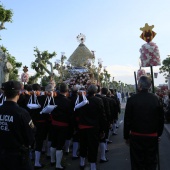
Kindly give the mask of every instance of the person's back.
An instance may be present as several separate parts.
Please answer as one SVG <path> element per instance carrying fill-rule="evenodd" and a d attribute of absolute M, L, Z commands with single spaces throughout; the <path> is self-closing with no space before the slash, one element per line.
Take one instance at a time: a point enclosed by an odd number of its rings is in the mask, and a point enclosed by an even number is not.
<path fill-rule="evenodd" d="M 83 107 L 78 110 L 80 110 L 79 113 L 80 111 L 79 119 L 79 123 L 83 125 L 83 124 L 85 125 L 92 126 L 96 128 L 101 128 L 103 129 L 102 117 L 104 112 L 103 110 L 104 108 L 100 106 L 103 106 L 102 99 L 99 99 L 101 98 L 94 96 L 89 96 L 91 95 L 87 96 L 87 100 L 89 101 L 89 104 L 88 104 Z"/>
<path fill-rule="evenodd" d="M 111 121 L 111 115 L 109 103 L 109 99 L 105 96 L 104 95 L 96 94 L 95 96 L 102 99 L 103 103 L 106 116 L 107 120 L 108 123 Z M 108 124 L 108 125 L 109 125 L 110 124 Z"/>
<path fill-rule="evenodd" d="M 63 154 L 63 148 L 69 131 L 71 120 L 72 115 L 71 102 L 66 96 L 68 93 L 68 87 L 65 83 L 61 83 L 59 89 L 60 93 L 54 98 L 55 104 L 58 106 L 51 112 L 52 118 L 52 135 L 51 154 L 51 163 L 54 164 L 55 164 L 56 161 L 56 169 L 63 169 L 61 162 Z M 55 157 L 56 155 L 56 159 Z"/>
<path fill-rule="evenodd" d="M 121 94 L 122 102 L 125 102 L 125 95 L 123 91 Z"/>
<path fill-rule="evenodd" d="M 164 117 L 162 105 L 161 105 L 157 96 L 148 92 L 151 85 L 151 81 L 148 77 L 144 76 L 141 76 L 138 82 L 138 87 L 139 93 L 134 95 L 128 99 L 126 106 L 124 118 L 124 140 L 125 138 L 127 144 L 130 144 L 130 152 L 131 164 L 132 170 L 136 169 L 137 170 L 143 170 L 147 169 L 152 170 L 156 170 L 157 162 L 158 142 L 158 138 L 162 135 L 164 123 Z"/>
<path fill-rule="evenodd" d="M 121 94 L 118 90 L 117 95 L 117 97 L 121 103 Z"/>
<path fill-rule="evenodd" d="M 122 98 L 124 98 L 124 92 L 122 92 L 121 95 Z"/>
<path fill-rule="evenodd" d="M 130 105 L 133 105 L 133 111 L 129 110 L 131 109 L 127 104 L 126 112 L 128 112 L 128 111 L 133 113 L 133 116 L 131 120 L 131 130 L 136 132 L 143 133 L 150 133 L 157 132 L 158 128 L 157 130 L 159 124 L 158 123 L 158 119 L 161 109 L 160 104 L 158 99 L 155 95 L 144 90 L 141 91 L 141 92 L 135 95 L 128 99 L 128 103 L 130 103 Z"/>
<path fill-rule="evenodd" d="M 97 87 L 94 85 L 90 85 L 87 90 L 87 100 L 90 102 L 77 110 L 79 110 L 79 118 L 78 122 L 80 139 L 80 169 L 85 169 L 85 159 L 86 155 L 90 164 L 90 169 L 96 169 L 96 165 L 98 150 L 99 140 L 100 138 L 104 138 L 104 133 L 106 129 L 106 121 L 104 109 L 103 102 L 101 98 L 94 96 L 97 91 Z"/>

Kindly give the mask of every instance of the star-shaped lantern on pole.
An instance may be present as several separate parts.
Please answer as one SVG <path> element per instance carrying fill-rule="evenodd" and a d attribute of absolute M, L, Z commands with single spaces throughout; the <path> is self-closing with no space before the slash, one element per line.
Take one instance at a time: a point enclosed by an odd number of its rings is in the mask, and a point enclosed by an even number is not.
<path fill-rule="evenodd" d="M 148 42 L 153 41 L 151 40 L 155 37 L 156 33 L 152 30 L 154 27 L 154 25 L 150 26 L 149 27 L 148 23 L 146 23 L 145 26 L 140 28 L 141 32 L 142 31 L 144 32 L 140 35 L 140 39 L 141 37 L 144 41 Z"/>

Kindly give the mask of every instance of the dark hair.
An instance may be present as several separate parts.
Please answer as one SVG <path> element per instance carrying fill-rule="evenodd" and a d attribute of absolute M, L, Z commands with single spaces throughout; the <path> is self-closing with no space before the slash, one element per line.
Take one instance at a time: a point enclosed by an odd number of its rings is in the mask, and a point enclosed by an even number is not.
<path fill-rule="evenodd" d="M 33 84 L 32 87 L 32 89 L 35 91 L 40 91 L 41 90 L 41 86 L 40 85 L 36 83 L 37 84 Z"/>
<path fill-rule="evenodd" d="M 145 76 L 141 76 L 138 82 L 138 87 L 142 89 L 143 90 L 148 90 L 150 88 L 151 84 L 151 79 L 149 77 Z"/>
<path fill-rule="evenodd" d="M 112 95 L 114 93 L 113 90 L 114 89 L 109 89 Z"/>
<path fill-rule="evenodd" d="M 24 84 L 24 89 L 27 90 L 28 84 L 26 84 L 25 86 Z"/>
<path fill-rule="evenodd" d="M 4 83 L 2 83 L 2 90 L 4 90 L 4 95 L 7 97 L 5 98 L 11 99 L 17 96 L 17 94 L 18 96 L 21 89 L 21 83 L 18 81 L 8 81 Z"/>
<path fill-rule="evenodd" d="M 64 83 L 61 83 L 59 88 L 60 92 L 60 93 L 64 93 L 68 91 L 68 85 Z"/>
<path fill-rule="evenodd" d="M 104 87 L 104 88 L 101 89 L 101 94 L 107 95 L 108 91 L 108 89 Z"/>
<path fill-rule="evenodd" d="M 109 90 L 108 89 L 107 95 L 110 96 L 111 95 L 111 91 Z"/>
<path fill-rule="evenodd" d="M 5 89 L 4 94 L 6 97 L 6 98 L 11 99 L 15 97 L 19 94 L 20 91 L 18 90 L 6 90 Z"/>
<path fill-rule="evenodd" d="M 97 86 L 95 85 L 90 85 L 87 90 L 87 92 L 89 95 L 93 95 L 93 94 L 97 93 Z"/>
<path fill-rule="evenodd" d="M 28 85 L 26 90 L 28 91 L 32 91 L 32 85 Z"/>
<path fill-rule="evenodd" d="M 97 93 L 99 93 L 101 89 L 99 85 L 97 85 Z"/>
<path fill-rule="evenodd" d="M 41 88 L 42 91 L 45 91 L 45 87 L 43 85 Z"/>
<path fill-rule="evenodd" d="M 73 95 L 77 95 L 78 91 L 78 89 L 74 87 L 72 87 L 71 90 L 71 94 Z"/>

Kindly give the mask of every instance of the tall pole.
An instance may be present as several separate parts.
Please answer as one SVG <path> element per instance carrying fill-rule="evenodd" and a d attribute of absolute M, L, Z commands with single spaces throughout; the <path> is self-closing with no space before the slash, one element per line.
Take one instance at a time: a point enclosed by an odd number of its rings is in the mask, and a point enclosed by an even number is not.
<path fill-rule="evenodd" d="M 136 72 L 134 72 L 135 84 L 136 90 L 136 94 L 137 92 L 137 83 Z"/>
<path fill-rule="evenodd" d="M 152 85 L 152 93 L 155 93 L 154 86 L 154 81 L 153 70 L 153 66 L 150 66 L 151 72 Z"/>

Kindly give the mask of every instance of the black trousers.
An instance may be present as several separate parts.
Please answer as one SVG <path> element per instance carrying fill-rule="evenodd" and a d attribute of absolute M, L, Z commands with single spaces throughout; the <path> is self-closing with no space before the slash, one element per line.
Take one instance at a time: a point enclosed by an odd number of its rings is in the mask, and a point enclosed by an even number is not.
<path fill-rule="evenodd" d="M 49 123 L 43 122 L 36 122 L 35 127 L 36 125 L 36 130 L 35 141 L 36 141 L 35 145 L 35 149 L 36 151 L 40 151 L 41 153 L 43 145 L 43 141 L 47 138 L 47 135 L 49 131 L 49 125 L 50 127 Z"/>
<path fill-rule="evenodd" d="M 73 136 L 73 142 L 79 142 L 79 132 L 78 131 L 74 133 Z"/>
<path fill-rule="evenodd" d="M 29 156 L 22 155 L 21 153 L 14 151 L 15 152 L 10 151 L 6 151 L 2 150 L 1 152 L 0 150 L 0 170 L 33 170 L 32 164 L 31 163 L 31 159 L 30 161 Z"/>
<path fill-rule="evenodd" d="M 60 126 L 52 126 L 52 143 L 51 145 L 52 147 L 57 149 L 58 150 L 62 150 L 65 144 L 65 140 L 67 139 L 68 129 L 68 127 Z"/>
<path fill-rule="evenodd" d="M 99 143 L 99 130 L 94 128 L 89 128 L 85 129 L 81 129 L 79 130 L 80 142 L 79 140 L 80 148 L 80 155 L 81 157 L 85 157 L 88 156 L 88 161 L 91 163 L 95 163 L 97 160 L 98 149 Z"/>
<path fill-rule="evenodd" d="M 131 135 L 130 138 L 130 149 L 131 165 L 131 169 L 134 170 L 156 170 L 157 165 L 157 161 L 158 145 L 158 139 L 157 137 L 153 137 L 139 136 Z"/>

